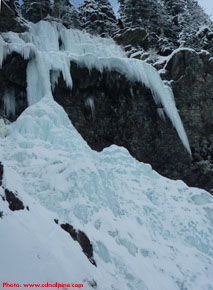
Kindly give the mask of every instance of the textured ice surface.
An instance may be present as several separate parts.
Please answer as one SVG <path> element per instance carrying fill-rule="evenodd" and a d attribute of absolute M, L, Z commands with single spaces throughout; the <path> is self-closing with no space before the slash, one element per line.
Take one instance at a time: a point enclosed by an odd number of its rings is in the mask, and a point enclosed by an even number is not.
<path fill-rule="evenodd" d="M 85 66 L 89 69 L 95 68 L 102 72 L 104 69 L 111 70 L 115 70 L 125 75 L 129 80 L 141 82 L 152 91 L 153 98 L 157 104 L 161 103 L 163 106 L 167 115 L 176 129 L 179 136 L 188 152 L 191 153 L 189 143 L 174 101 L 173 94 L 170 88 L 163 83 L 157 71 L 150 65 L 140 60 L 127 58 L 123 50 L 111 39 L 106 39 L 92 36 L 77 30 L 70 29 L 66 29 L 60 24 L 42 21 L 36 24 L 31 24 L 28 32 L 17 34 L 13 32 L 9 32 L 3 35 L 5 41 L 3 46 L 0 38 L 0 66 L 4 56 L 14 51 L 21 54 L 26 59 L 30 59 L 27 70 L 27 86 L 28 102 L 30 106 L 40 100 L 44 95 L 51 95 L 51 89 L 57 81 L 58 74 L 55 72 L 62 72 L 63 77 L 68 87 L 72 88 L 72 81 L 70 73 L 70 60 L 77 62 L 80 66 Z M 51 77 L 51 71 L 55 74 Z"/>
<path fill-rule="evenodd" d="M 212 290 L 213 256 L 213 201 L 211 196 L 203 190 L 187 187 L 182 181 L 173 181 L 162 177 L 153 170 L 150 165 L 140 163 L 130 156 L 126 149 L 115 146 L 111 146 L 100 153 L 91 150 L 74 128 L 64 110 L 50 98 L 46 96 L 39 102 L 25 110 L 13 125 L 11 136 L 0 140 L 2 149 L 1 156 L 5 166 L 4 185 L 10 188 L 22 191 L 54 213 L 60 221 L 70 222 L 73 226 L 85 232 L 93 244 L 97 266 L 92 273 L 98 284 L 100 289 L 157 290 Z M 58 262 L 58 274 L 60 274 L 60 262 Z M 51 276 L 46 268 L 44 272 Z M 88 265 L 84 260 L 83 265 Z M 73 267 L 72 261 L 69 268 Z"/>

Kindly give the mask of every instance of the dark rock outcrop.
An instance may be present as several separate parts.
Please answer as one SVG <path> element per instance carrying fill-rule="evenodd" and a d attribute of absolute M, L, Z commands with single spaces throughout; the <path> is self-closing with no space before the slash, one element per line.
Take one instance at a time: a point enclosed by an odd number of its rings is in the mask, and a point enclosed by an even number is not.
<path fill-rule="evenodd" d="M 209 190 L 213 187 L 213 97 L 212 93 L 213 75 L 213 58 L 205 52 L 199 53 L 199 54 L 192 50 L 183 50 L 176 53 L 168 62 L 165 68 L 167 72 L 164 77 L 168 80 L 172 80 L 172 87 L 177 105 L 179 109 L 188 134 L 191 145 L 192 153 L 192 160 L 190 170 L 194 176 L 197 176 L 197 181 L 190 180 L 189 184 L 195 186 L 202 187 Z"/>
<path fill-rule="evenodd" d="M 144 49 L 148 49 L 148 45 L 147 34 L 146 30 L 138 27 L 137 28 L 131 29 L 124 29 L 120 30 L 118 34 L 115 34 L 114 39 L 119 45 L 125 46 L 130 45 L 134 47 L 141 47 Z"/>
<path fill-rule="evenodd" d="M 23 19 L 19 17 L 18 13 L 17 12 L 17 8 L 15 4 L 15 0 L 9 0 L 1 3 L 0 18 L 0 32 L 9 32 L 7 31 L 22 32 L 26 30 L 26 28 Z M 4 4 L 6 3 L 7 5 Z"/>
<path fill-rule="evenodd" d="M 0 186 L 2 186 L 3 174 L 3 166 L 1 162 L 0 163 Z"/>
<path fill-rule="evenodd" d="M 73 227 L 73 226 L 67 223 L 65 224 L 61 224 L 61 228 L 67 232 L 69 233 L 73 240 L 77 241 L 81 247 L 84 253 L 92 264 L 95 266 L 97 266 L 95 261 L 93 257 L 93 248 L 92 244 L 91 244 L 89 239 L 84 232 L 80 231 L 76 231 Z"/>
<path fill-rule="evenodd" d="M 9 205 L 10 210 L 13 211 L 22 210 L 24 209 L 24 205 L 22 201 L 12 192 L 7 189 L 5 189 L 5 193 L 6 199 Z"/>
<path fill-rule="evenodd" d="M 26 90 L 27 85 L 26 78 L 27 61 L 23 59 L 18 53 L 13 53 L 7 57 L 3 63 L 2 69 L 0 69 L 0 84 L 1 82 L 0 91 L 0 116 L 5 117 L 11 121 L 14 121 L 23 111 L 28 105 L 27 103 Z M 11 112 L 6 112 L 4 104 L 4 95 L 8 92 L 13 93 L 15 100 L 15 115 Z"/>
<path fill-rule="evenodd" d="M 97 282 L 95 280 L 91 280 L 91 281 L 86 280 L 86 281 L 89 285 L 91 287 L 94 289 L 97 289 Z"/>

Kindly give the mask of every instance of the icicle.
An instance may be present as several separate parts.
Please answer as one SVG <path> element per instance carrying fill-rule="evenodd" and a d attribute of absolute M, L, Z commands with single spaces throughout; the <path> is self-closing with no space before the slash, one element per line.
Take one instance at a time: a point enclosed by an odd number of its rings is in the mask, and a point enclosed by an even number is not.
<path fill-rule="evenodd" d="M 40 100 L 40 99 L 46 95 L 51 95 L 52 93 L 51 86 L 50 71 L 55 71 L 54 76 L 54 81 L 52 78 L 53 84 L 52 82 L 54 88 L 56 82 L 57 82 L 61 71 L 68 88 L 72 88 L 72 81 L 70 73 L 70 62 L 69 58 L 68 58 L 63 55 L 52 53 L 41 52 L 37 52 L 36 56 L 28 63 L 27 72 L 27 86 L 28 104 L 30 105 L 34 104 Z"/>
<path fill-rule="evenodd" d="M 14 90 L 10 89 L 11 90 L 6 90 L 4 94 L 3 101 L 4 99 L 4 113 L 6 117 L 10 117 L 10 116 L 14 117 L 16 112 L 16 102 L 15 97 Z"/>
<path fill-rule="evenodd" d="M 165 122 L 166 120 L 165 113 L 163 108 L 157 108 L 157 112 L 160 118 L 164 120 Z"/>
<path fill-rule="evenodd" d="M 24 49 L 22 49 L 21 54 L 24 59 L 27 60 L 31 58 L 36 54 L 36 50 L 34 46 L 32 44 L 29 44 L 25 45 Z"/>
<path fill-rule="evenodd" d="M 131 97 L 134 97 L 134 94 L 133 89 L 134 88 L 130 87 L 130 93 Z"/>
<path fill-rule="evenodd" d="M 2 65 L 4 57 L 4 42 L 1 36 L 0 37 L 0 68 L 2 68 Z"/>
<path fill-rule="evenodd" d="M 45 56 L 42 52 L 38 52 L 36 56 L 36 57 L 29 61 L 27 68 L 27 87 L 28 105 L 32 105 L 39 101 L 40 99 L 46 95 L 51 95 L 50 72 L 50 65 L 47 58 Z"/>
<path fill-rule="evenodd" d="M 93 120 L 95 119 L 95 106 L 93 97 L 87 97 L 85 101 L 85 105 L 90 108 Z"/>
<path fill-rule="evenodd" d="M 21 55 L 25 60 L 32 58 L 35 54 L 37 50 L 35 46 L 31 43 L 25 43 L 24 38 L 23 36 L 13 32 L 8 32 L 2 35 L 6 36 L 6 41 L 5 43 L 1 36 L 0 37 L 0 52 L 1 56 L 0 57 L 0 62 L 1 60 L 1 59 L 5 59 L 7 56 L 8 55 L 14 52 L 15 52 Z"/>
<path fill-rule="evenodd" d="M 53 92 L 55 90 L 55 86 L 58 84 L 58 80 L 60 76 L 60 71 L 51 70 L 50 74 L 51 86 Z"/>
<path fill-rule="evenodd" d="M 46 56 L 48 60 L 50 63 L 50 67 L 52 70 L 61 72 L 64 80 L 65 81 L 68 88 L 72 89 L 72 85 L 73 85 L 71 76 L 70 71 L 70 58 L 63 54 L 53 53 L 51 54 L 46 54 Z"/>

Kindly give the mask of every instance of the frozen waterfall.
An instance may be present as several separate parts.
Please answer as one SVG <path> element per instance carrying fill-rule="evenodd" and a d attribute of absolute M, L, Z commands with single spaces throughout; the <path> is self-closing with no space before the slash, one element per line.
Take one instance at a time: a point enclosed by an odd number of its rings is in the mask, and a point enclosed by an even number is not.
<path fill-rule="evenodd" d="M 137 81 L 142 83 L 151 90 L 154 99 L 157 104 L 162 104 L 167 115 L 176 129 L 181 140 L 188 152 L 191 153 L 189 142 L 181 120 L 176 107 L 172 91 L 162 81 L 157 71 L 150 65 L 140 60 L 127 58 L 124 51 L 111 39 L 106 39 L 99 37 L 95 37 L 81 31 L 65 28 L 60 24 L 53 22 L 48 22 L 42 21 L 36 24 L 30 24 L 29 31 L 20 34 L 9 32 L 2 35 L 3 39 L 0 37 L 0 67 L 4 58 L 9 54 L 14 51 L 22 55 L 25 59 L 29 59 L 27 71 L 27 85 L 28 103 L 31 105 L 37 102 L 46 95 L 52 95 L 50 75 L 54 70 L 54 85 L 57 81 L 58 74 L 55 72 L 61 72 L 68 88 L 72 88 L 72 77 L 70 73 L 70 62 L 73 61 L 82 66 L 86 66 L 89 69 L 95 68 L 100 71 L 104 69 L 117 71 L 125 75 L 131 81 Z M 59 39 L 61 44 L 59 47 Z"/>

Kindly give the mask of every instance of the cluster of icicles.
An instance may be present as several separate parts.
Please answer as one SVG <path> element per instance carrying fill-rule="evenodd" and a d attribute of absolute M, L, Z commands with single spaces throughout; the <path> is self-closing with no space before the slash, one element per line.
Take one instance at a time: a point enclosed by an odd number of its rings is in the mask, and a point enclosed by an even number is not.
<path fill-rule="evenodd" d="M 151 90 L 155 102 L 162 105 L 165 112 L 176 129 L 179 136 L 183 144 L 189 153 L 191 152 L 187 136 L 176 107 L 172 91 L 169 87 L 164 84 L 156 70 L 150 65 L 140 60 L 134 59 L 128 59 L 120 46 L 116 45 L 112 39 L 107 39 L 92 36 L 79 30 L 67 29 L 60 24 L 53 22 L 42 21 L 36 24 L 29 24 L 29 31 L 22 33 L 17 33 L 11 32 L 3 33 L 0 37 L 0 68 L 4 59 L 13 52 L 17 52 L 25 59 L 29 60 L 27 68 L 27 94 L 29 106 L 37 102 L 46 95 L 52 95 L 52 92 L 61 72 L 68 88 L 72 89 L 72 77 L 70 71 L 71 60 L 76 63 L 89 69 L 95 68 L 101 72 L 105 69 L 110 71 L 114 70 L 123 74 L 132 82 L 137 81 L 142 83 Z"/>

